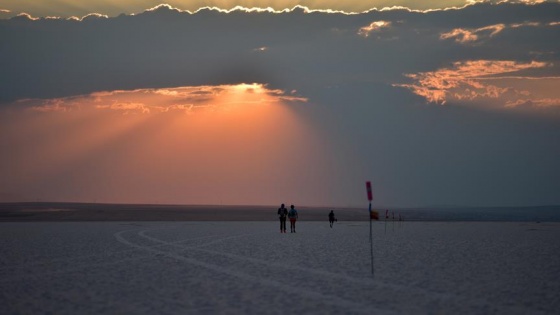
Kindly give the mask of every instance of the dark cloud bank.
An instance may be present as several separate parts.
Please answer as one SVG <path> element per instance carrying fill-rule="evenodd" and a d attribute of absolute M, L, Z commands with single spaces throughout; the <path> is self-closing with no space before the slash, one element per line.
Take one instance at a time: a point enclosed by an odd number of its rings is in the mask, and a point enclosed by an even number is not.
<path fill-rule="evenodd" d="M 507 60 L 521 63 L 542 62 L 547 66 L 519 70 L 515 75 L 531 77 L 556 77 L 560 75 L 558 63 L 560 28 L 558 24 L 560 3 L 545 3 L 537 5 L 507 4 L 498 5 L 478 4 L 461 9 L 421 13 L 404 10 L 376 11 L 353 15 L 304 12 L 301 8 L 282 14 L 235 11 L 228 14 L 206 9 L 192 14 L 177 11 L 164 6 L 137 15 L 108 18 L 90 16 L 81 21 L 54 19 L 33 20 L 25 16 L 0 21 L 0 106 L 9 107 L 16 100 L 26 98 L 52 98 L 120 89 L 154 88 L 259 82 L 286 91 L 296 90 L 310 102 L 294 109 L 329 142 L 333 161 L 331 191 L 318 203 L 354 205 L 363 199 L 365 179 L 374 180 L 377 202 L 389 205 L 423 206 L 435 204 L 484 205 L 527 205 L 560 203 L 560 118 L 557 107 L 498 109 L 460 100 L 449 102 L 444 106 L 428 103 L 425 98 L 397 85 L 411 82 L 405 75 L 452 67 L 453 62 L 472 60 Z M 477 41 L 465 44 L 451 38 L 442 39 L 441 35 L 457 29 L 474 30 L 499 24 L 507 26 L 496 35 L 480 36 Z M 372 28 L 365 37 L 359 30 L 376 21 L 387 21 L 387 27 Z M 289 148 L 269 148 L 273 150 L 285 150 L 290 155 Z M 535 24 L 511 27 L 528 21 Z"/>

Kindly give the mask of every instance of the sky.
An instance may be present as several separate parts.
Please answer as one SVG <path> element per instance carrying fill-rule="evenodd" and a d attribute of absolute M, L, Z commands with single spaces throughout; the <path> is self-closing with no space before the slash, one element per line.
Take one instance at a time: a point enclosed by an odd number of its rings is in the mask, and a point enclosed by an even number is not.
<path fill-rule="evenodd" d="M 0 201 L 61 201 L 117 203 L 273 205 L 283 203 L 304 206 L 354 207 L 367 206 L 365 181 L 372 181 L 375 207 L 477 206 L 524 206 L 560 204 L 560 55 L 560 1 L 168 1 L 168 5 L 150 1 L 14 1 L 0 0 L 0 189 Z"/>

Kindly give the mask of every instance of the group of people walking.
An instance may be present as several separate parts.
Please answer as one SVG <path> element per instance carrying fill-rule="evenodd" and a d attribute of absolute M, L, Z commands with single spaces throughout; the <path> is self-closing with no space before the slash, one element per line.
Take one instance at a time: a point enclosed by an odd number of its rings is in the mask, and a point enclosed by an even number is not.
<path fill-rule="evenodd" d="M 290 220 L 291 233 L 296 233 L 296 222 L 298 218 L 298 213 L 293 204 L 290 206 L 290 210 L 287 209 L 284 204 L 281 204 L 280 208 L 278 208 L 278 215 L 280 222 L 280 233 L 286 233 L 286 217 Z M 329 219 L 330 226 L 332 229 L 334 222 L 338 220 L 335 217 L 334 212 L 332 209 L 328 215 Z"/>
<path fill-rule="evenodd" d="M 295 226 L 296 228 L 296 222 L 298 218 L 298 213 L 293 204 L 289 207 L 292 208 L 288 211 L 284 204 L 281 204 L 281 206 L 278 210 L 278 214 L 280 222 L 280 232 L 282 233 L 286 233 L 286 217 L 290 219 L 290 223 L 291 233 L 296 233 Z"/>

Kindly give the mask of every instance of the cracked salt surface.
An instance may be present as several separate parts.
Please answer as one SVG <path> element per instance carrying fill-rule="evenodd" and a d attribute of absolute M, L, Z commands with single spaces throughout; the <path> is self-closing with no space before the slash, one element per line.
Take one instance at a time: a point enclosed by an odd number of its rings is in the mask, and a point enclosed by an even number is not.
<path fill-rule="evenodd" d="M 555 314 L 560 308 L 560 223 L 416 222 L 375 222 L 373 227 L 375 266 L 375 278 L 370 275 L 369 222 L 338 222 L 332 230 L 326 222 L 298 222 L 298 234 L 280 234 L 276 222 L 136 222 L 0 223 L 0 313 L 113 314 L 131 313 L 142 314 L 264 314 L 306 313 L 335 314 L 454 313 Z"/>

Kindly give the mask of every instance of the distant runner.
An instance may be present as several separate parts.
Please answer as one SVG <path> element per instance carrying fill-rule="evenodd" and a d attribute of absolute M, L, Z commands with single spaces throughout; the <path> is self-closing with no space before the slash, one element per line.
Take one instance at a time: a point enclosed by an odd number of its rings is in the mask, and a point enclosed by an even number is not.
<path fill-rule="evenodd" d="M 281 204 L 281 206 L 278 210 L 278 214 L 280 222 L 280 232 L 282 233 L 286 233 L 286 217 L 288 214 L 288 210 L 286 209 L 284 204 Z"/>
<path fill-rule="evenodd" d="M 335 216 L 333 210 L 331 210 L 328 216 L 329 216 L 330 227 L 332 228 L 335 221 L 336 221 Z"/>
<path fill-rule="evenodd" d="M 298 218 L 298 213 L 296 209 L 295 210 L 294 205 L 291 205 L 291 208 L 288 214 L 288 218 L 290 219 L 291 233 L 296 233 L 295 226 L 296 221 Z"/>

